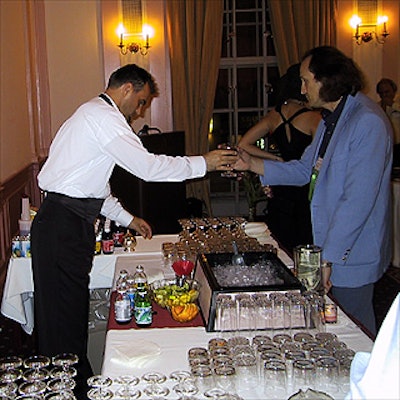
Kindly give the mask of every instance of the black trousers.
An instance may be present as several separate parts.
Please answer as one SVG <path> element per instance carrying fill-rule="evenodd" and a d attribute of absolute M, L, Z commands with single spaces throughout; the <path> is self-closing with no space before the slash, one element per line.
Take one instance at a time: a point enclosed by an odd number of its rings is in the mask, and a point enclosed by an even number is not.
<path fill-rule="evenodd" d="M 31 246 L 34 286 L 35 327 L 38 344 L 38 352 L 43 355 L 52 356 L 66 351 L 79 355 L 77 386 L 76 396 L 80 399 L 86 399 L 86 379 L 94 374 L 87 357 L 89 301 L 89 275 L 92 265 L 95 239 L 94 226 L 84 219 L 58 203 L 46 198 L 33 222 L 31 230 Z"/>

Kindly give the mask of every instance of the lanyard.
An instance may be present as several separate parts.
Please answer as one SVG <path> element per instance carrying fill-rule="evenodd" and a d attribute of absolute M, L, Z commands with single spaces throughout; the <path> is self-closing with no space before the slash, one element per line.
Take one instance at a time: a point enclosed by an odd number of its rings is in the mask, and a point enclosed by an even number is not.
<path fill-rule="evenodd" d="M 313 196 L 316 183 L 322 163 L 325 154 L 334 132 L 337 123 L 339 119 L 345 104 L 347 96 L 343 96 L 343 97 L 333 113 L 331 113 L 324 118 L 325 120 L 326 127 L 322 141 L 318 153 L 318 157 L 313 169 L 310 180 L 308 198 L 310 202 Z"/>

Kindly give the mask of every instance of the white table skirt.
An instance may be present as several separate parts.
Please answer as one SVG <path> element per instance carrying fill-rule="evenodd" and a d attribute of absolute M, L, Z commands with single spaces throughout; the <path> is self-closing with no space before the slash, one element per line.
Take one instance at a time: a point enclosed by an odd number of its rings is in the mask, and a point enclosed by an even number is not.
<path fill-rule="evenodd" d="M 34 286 L 31 262 L 31 258 L 11 258 L 8 266 L 1 307 L 1 313 L 5 316 L 21 324 L 22 328 L 29 334 L 33 333 L 34 321 L 34 313 L 33 306 Z M 135 258 L 145 257 L 150 258 L 160 258 L 161 250 L 161 243 L 168 241 L 177 241 L 178 235 L 157 235 L 150 240 L 146 240 L 141 237 L 137 237 L 137 246 L 134 253 L 128 253 L 119 248 L 111 255 L 98 255 L 94 257 L 93 266 L 90 275 L 89 289 L 112 288 L 116 264 L 117 260 L 125 258 L 129 259 L 134 255 Z"/>

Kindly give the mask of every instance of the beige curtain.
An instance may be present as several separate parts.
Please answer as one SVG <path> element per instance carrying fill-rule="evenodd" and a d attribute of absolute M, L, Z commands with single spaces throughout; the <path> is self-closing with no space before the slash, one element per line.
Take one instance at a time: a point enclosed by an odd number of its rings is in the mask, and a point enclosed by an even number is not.
<path fill-rule="evenodd" d="M 281 74 L 285 73 L 289 66 L 300 61 L 304 53 L 311 48 L 322 45 L 336 45 L 336 0 L 268 0 L 271 22 L 272 31 L 278 62 L 279 69 Z"/>
<path fill-rule="evenodd" d="M 209 122 L 212 115 L 213 105 L 220 60 L 223 14 L 223 0 L 167 0 L 167 27 L 171 67 L 173 116 L 174 130 L 185 130 L 186 150 L 187 155 L 195 155 L 204 153 L 208 151 L 208 138 Z M 187 196 L 197 198 L 205 202 L 209 215 L 211 212 L 208 179 L 192 181 L 187 184 Z"/>

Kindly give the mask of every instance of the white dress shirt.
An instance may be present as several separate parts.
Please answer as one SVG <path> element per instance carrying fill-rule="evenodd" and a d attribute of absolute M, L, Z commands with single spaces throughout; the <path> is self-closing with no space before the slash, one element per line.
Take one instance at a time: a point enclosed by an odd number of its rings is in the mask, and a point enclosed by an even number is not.
<path fill-rule="evenodd" d="M 38 176 L 39 186 L 42 190 L 59 193 L 78 198 L 96 198 L 105 199 L 101 213 L 124 226 L 128 226 L 133 216 L 123 209 L 118 200 L 110 195 L 109 179 L 116 163 L 144 181 L 164 181 L 175 182 L 204 176 L 207 171 L 205 159 L 201 156 L 181 157 L 174 157 L 149 153 L 135 134 L 114 102 L 110 105 L 100 97 L 96 97 L 78 108 L 75 112 L 61 127 L 57 133 L 51 145 L 48 158 Z"/>

